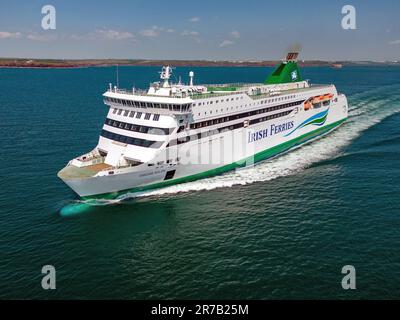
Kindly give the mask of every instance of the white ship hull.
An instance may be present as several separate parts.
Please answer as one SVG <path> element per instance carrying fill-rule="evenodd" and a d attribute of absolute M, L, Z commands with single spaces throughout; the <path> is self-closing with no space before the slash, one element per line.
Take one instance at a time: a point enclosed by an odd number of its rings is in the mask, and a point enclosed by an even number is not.
<path fill-rule="evenodd" d="M 339 96 L 338 101 L 328 107 L 306 111 L 302 110 L 278 119 L 235 130 L 234 134 L 230 131 L 187 143 L 183 146 L 175 149 L 176 154 L 173 158 L 186 159 L 188 163 L 175 163 L 150 166 L 146 163 L 133 167 L 116 169 L 112 175 L 98 176 L 81 179 L 63 179 L 65 183 L 79 195 L 85 197 L 99 195 L 117 196 L 119 191 L 140 191 L 193 180 L 225 172 L 240 166 L 250 165 L 255 162 L 274 156 L 289 149 L 302 144 L 316 137 L 327 133 L 342 123 L 347 117 L 347 102 L 345 96 Z M 296 129 L 303 122 L 321 113 L 326 113 L 326 118 L 322 124 L 312 124 Z M 275 128 L 287 124 L 287 129 L 277 133 L 271 132 L 271 127 Z M 168 158 L 165 150 L 158 154 L 156 160 Z M 170 171 L 175 171 L 173 178 L 166 180 L 166 174 Z M 262 132 L 258 137 L 252 134 Z"/>
<path fill-rule="evenodd" d="M 193 85 L 194 73 L 190 72 L 190 85 L 171 85 L 168 81 L 171 70 L 168 66 L 163 69 L 161 76 L 162 82 L 153 84 L 147 92 L 128 91 L 110 88 L 103 96 L 105 104 L 109 106 L 109 111 L 96 148 L 91 152 L 70 161 L 68 165 L 57 174 L 60 178 L 81 197 L 101 197 L 116 198 L 121 191 L 140 191 L 198 179 L 222 173 L 235 168 L 249 165 L 286 151 L 332 130 L 346 120 L 348 111 L 347 98 L 342 94 L 338 94 L 334 85 L 324 85 L 310 86 L 307 81 L 302 81 L 297 64 L 293 59 L 298 55 L 292 53 L 263 84 L 235 84 L 200 86 Z"/>

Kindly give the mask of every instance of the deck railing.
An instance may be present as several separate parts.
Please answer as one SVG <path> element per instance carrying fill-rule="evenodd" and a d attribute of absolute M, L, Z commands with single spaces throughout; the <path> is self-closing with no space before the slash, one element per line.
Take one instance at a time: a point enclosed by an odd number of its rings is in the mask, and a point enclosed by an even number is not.
<path fill-rule="evenodd" d="M 290 89 L 283 90 L 279 85 L 274 85 L 269 88 L 268 92 L 252 93 L 247 92 L 249 88 L 263 86 L 263 83 L 240 83 L 218 84 L 204 84 L 201 86 L 209 87 L 214 89 L 209 92 L 187 92 L 181 95 L 175 95 L 169 97 L 173 98 L 191 98 L 194 100 L 217 97 L 229 96 L 242 93 L 248 93 L 251 98 L 256 99 L 260 99 L 264 97 L 277 96 L 281 94 L 285 94 L 289 92 L 302 90 L 307 89 L 308 86 L 315 87 L 322 86 L 317 84 L 311 85 L 310 86 L 306 80 L 307 84 L 305 87 L 301 87 Z M 155 97 L 161 97 L 157 95 L 148 94 L 146 90 L 138 89 L 134 89 L 130 90 L 126 89 L 113 88 L 108 90 L 109 92 L 133 95 Z M 213 88 L 226 88 L 229 87 L 235 87 L 239 90 L 232 91 L 216 90 Z"/>

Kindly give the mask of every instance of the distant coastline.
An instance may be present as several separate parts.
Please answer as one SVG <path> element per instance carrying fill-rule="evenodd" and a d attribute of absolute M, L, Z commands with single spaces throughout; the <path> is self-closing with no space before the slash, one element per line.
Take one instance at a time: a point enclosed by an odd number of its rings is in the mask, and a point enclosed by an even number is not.
<path fill-rule="evenodd" d="M 280 61 L 274 60 L 253 61 L 239 60 L 235 61 L 199 60 L 164 60 L 126 59 L 64 59 L 32 59 L 10 58 L 0 58 L 0 68 L 73 68 L 96 67 L 105 67 L 118 65 L 121 66 L 152 66 L 171 65 L 177 67 L 249 67 L 274 66 Z M 340 65 L 344 67 L 349 66 L 400 66 L 399 61 L 385 61 L 381 62 L 371 61 L 330 61 L 308 60 L 299 62 L 300 66 L 321 67 L 330 67 L 334 68 Z"/>

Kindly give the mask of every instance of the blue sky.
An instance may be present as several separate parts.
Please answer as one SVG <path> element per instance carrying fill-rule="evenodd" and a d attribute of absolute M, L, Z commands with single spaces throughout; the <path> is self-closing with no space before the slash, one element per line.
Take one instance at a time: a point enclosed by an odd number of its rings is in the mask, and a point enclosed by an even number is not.
<path fill-rule="evenodd" d="M 336 60 L 346 59 L 361 60 L 400 60 L 400 0 L 380 0 L 318 1 L 314 0 L 258 1 L 213 1 L 133 0 L 129 1 L 119 0 L 98 1 L 54 0 L 0 0 L 0 57 L 63 58 L 119 58 L 170 59 L 220 59 L 247 60 L 280 59 L 291 44 L 298 43 L 303 47 L 301 58 Z M 350 3 L 357 9 L 357 30 L 345 30 L 341 28 L 342 6 Z M 56 9 L 56 30 L 42 30 L 41 25 L 41 7 L 51 3 Z"/>

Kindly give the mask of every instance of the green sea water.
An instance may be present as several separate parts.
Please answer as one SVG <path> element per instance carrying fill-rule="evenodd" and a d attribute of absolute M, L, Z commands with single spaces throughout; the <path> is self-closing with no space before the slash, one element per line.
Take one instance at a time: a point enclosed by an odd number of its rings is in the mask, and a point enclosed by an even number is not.
<path fill-rule="evenodd" d="M 61 209 L 80 203 L 77 197 L 55 175 L 70 159 L 95 147 L 107 111 L 101 96 L 111 82 L 115 83 L 115 68 L 51 69 L 0 69 L 1 154 L 0 183 L 0 298 L 44 299 L 79 298 L 168 299 L 276 299 L 313 298 L 366 299 L 399 298 L 400 270 L 400 113 L 400 67 L 350 67 L 342 69 L 305 68 L 302 75 L 314 83 L 334 83 L 349 99 L 349 120 L 330 135 L 276 158 L 265 161 L 253 167 L 230 172 L 223 175 L 135 195 L 127 194 L 123 202 L 99 202 L 80 211 L 66 212 Z M 174 73 L 185 81 L 189 70 L 194 70 L 196 83 L 261 82 L 271 70 L 267 68 L 244 68 L 177 68 Z M 157 67 L 119 67 L 120 86 L 146 88 L 150 82 L 157 81 Z M 41 288 L 41 267 L 48 264 L 56 268 L 57 289 L 49 292 Z M 351 264 L 357 269 L 357 289 L 346 291 L 341 288 L 342 266 Z"/>

